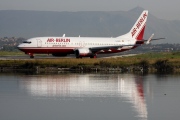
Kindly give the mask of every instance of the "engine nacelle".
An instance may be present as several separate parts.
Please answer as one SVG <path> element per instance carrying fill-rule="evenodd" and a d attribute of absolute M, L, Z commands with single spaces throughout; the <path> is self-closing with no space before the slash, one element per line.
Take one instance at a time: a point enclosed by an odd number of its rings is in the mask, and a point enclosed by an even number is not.
<path fill-rule="evenodd" d="M 52 53 L 52 55 L 58 57 L 63 57 L 68 55 L 64 53 L 63 53 Z"/>
<path fill-rule="evenodd" d="M 92 51 L 88 48 L 82 48 L 75 50 L 76 59 L 77 58 L 82 57 L 89 57 L 93 56 L 93 55 Z"/>

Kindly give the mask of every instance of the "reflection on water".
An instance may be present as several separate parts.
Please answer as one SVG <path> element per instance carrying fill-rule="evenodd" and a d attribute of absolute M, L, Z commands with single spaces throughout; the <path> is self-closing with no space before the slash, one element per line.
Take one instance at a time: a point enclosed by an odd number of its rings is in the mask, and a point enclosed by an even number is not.
<path fill-rule="evenodd" d="M 142 119 L 147 119 L 148 114 L 146 102 L 144 97 L 143 84 L 142 78 L 140 76 L 136 76 L 132 74 L 120 74 L 122 75 L 116 74 L 65 74 L 63 75 L 58 75 L 36 76 L 26 76 L 22 77 L 23 81 L 20 81 L 20 85 L 21 89 L 25 89 L 32 96 L 49 98 L 58 97 L 76 97 L 81 98 L 96 97 L 114 97 L 118 98 L 125 99 L 125 101 L 131 103 L 132 107 L 132 110 L 136 111 L 137 117 L 141 118 Z"/>

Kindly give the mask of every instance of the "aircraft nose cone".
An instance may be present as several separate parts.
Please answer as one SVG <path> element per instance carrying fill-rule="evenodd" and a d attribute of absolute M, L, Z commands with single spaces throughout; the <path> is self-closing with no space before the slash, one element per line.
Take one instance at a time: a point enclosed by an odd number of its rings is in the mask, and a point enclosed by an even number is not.
<path fill-rule="evenodd" d="M 22 44 L 21 44 L 16 47 L 19 49 L 20 49 L 25 46 Z"/>
<path fill-rule="evenodd" d="M 17 46 L 18 50 L 21 46 L 21 44 Z"/>

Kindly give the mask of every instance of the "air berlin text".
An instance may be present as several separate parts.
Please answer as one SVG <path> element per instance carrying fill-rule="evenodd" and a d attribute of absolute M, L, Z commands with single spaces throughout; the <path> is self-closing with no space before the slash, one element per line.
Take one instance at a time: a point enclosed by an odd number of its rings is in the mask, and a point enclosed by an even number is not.
<path fill-rule="evenodd" d="M 54 38 L 56 39 L 52 38 L 48 38 L 47 41 L 48 42 L 70 42 L 70 39 L 66 38 L 67 39 L 63 38 Z"/>
<path fill-rule="evenodd" d="M 136 26 L 131 33 L 132 34 L 132 38 L 136 33 L 139 28 L 140 30 L 140 28 L 142 25 L 144 21 L 147 17 L 147 13 L 144 13 L 143 15 L 139 20 L 136 25 Z"/>

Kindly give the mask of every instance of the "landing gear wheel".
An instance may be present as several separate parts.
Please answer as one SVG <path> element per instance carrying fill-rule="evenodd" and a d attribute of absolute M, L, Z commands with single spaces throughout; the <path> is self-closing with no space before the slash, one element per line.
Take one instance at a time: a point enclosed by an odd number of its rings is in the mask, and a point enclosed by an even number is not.
<path fill-rule="evenodd" d="M 28 53 L 30 56 L 30 58 L 34 58 L 33 53 Z"/>
<path fill-rule="evenodd" d="M 97 58 L 97 56 L 96 55 L 92 55 L 92 56 L 89 57 L 91 58 Z"/>

